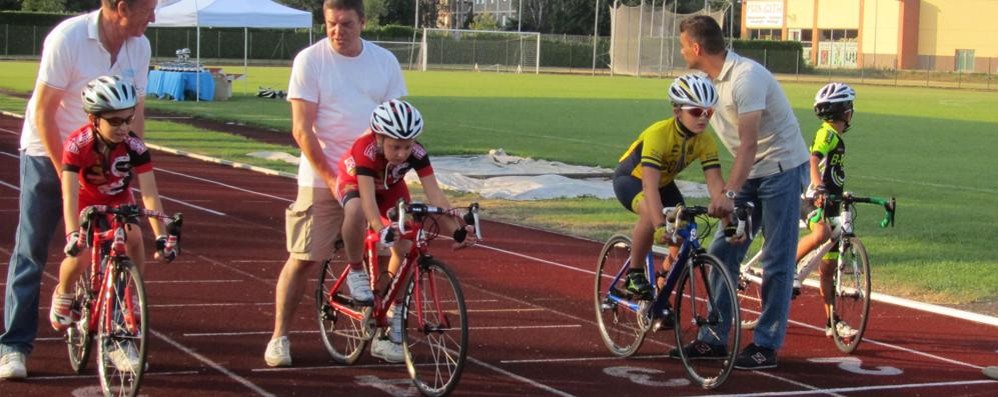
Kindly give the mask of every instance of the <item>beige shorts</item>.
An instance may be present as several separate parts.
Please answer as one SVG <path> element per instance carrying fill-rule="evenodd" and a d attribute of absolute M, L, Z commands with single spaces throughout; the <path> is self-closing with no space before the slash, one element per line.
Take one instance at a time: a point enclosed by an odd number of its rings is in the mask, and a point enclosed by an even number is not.
<path fill-rule="evenodd" d="M 344 211 L 339 203 L 333 196 L 331 191 L 327 188 L 299 187 L 296 201 L 289 206 L 286 211 L 286 222 L 287 250 L 292 258 L 309 261 L 321 261 L 332 257 L 335 239 L 338 237 L 344 217 Z"/>

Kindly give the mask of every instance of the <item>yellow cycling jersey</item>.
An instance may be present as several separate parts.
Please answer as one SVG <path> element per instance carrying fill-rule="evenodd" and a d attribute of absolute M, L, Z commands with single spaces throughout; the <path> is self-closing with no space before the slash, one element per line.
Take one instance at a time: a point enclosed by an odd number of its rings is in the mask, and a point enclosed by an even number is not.
<path fill-rule="evenodd" d="M 673 117 L 653 124 L 644 130 L 621 157 L 616 171 L 617 175 L 628 174 L 639 179 L 642 177 L 641 166 L 653 167 L 661 172 L 659 186 L 666 186 L 674 180 L 675 176 L 698 158 L 704 171 L 720 167 L 716 145 L 712 137 L 705 132 L 695 135 L 691 133 L 687 134 L 680 130 L 677 120 Z"/>

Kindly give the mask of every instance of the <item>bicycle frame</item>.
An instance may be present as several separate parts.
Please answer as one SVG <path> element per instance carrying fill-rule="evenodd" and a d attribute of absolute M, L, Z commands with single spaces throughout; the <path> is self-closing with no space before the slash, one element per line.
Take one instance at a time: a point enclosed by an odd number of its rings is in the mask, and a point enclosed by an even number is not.
<path fill-rule="evenodd" d="M 100 313 L 102 316 L 90 316 L 87 326 L 89 330 L 97 330 L 98 320 L 102 320 L 100 325 L 106 329 L 110 327 L 113 313 L 105 307 L 120 293 L 114 288 L 112 276 L 119 271 L 118 266 L 123 266 L 128 258 L 126 251 L 127 236 L 125 231 L 126 217 L 135 216 L 157 217 L 161 219 L 171 218 L 162 212 L 138 208 L 133 206 L 115 208 L 99 205 L 90 207 L 95 215 L 113 214 L 110 226 L 105 230 L 101 231 L 93 224 L 94 230 L 88 237 L 88 245 L 92 247 L 91 251 L 90 278 L 89 282 L 90 290 L 97 292 L 96 297 L 89 300 L 91 313 Z M 125 322 L 133 329 L 136 325 L 136 321 L 132 315 L 134 309 L 132 299 L 126 299 Z M 126 289 L 123 293 L 128 295 L 132 292 Z M 81 213 L 89 210 L 85 208 Z"/>
<path fill-rule="evenodd" d="M 330 305 L 337 311 L 360 321 L 373 319 L 375 326 L 380 328 L 388 326 L 387 312 L 404 287 L 404 281 L 409 280 L 418 270 L 418 265 L 422 257 L 430 257 L 427 232 L 423 228 L 423 219 L 429 214 L 450 214 L 447 210 L 441 208 L 426 206 L 422 204 L 407 204 L 400 202 L 395 209 L 398 215 L 397 223 L 399 234 L 398 241 L 409 241 L 413 244 L 403 258 L 397 274 L 390 277 L 386 291 L 378 291 L 377 287 L 382 276 L 378 256 L 379 233 L 368 228 L 364 242 L 364 259 L 371 282 L 372 291 L 376 291 L 373 307 L 369 314 L 364 308 L 357 309 L 352 299 L 343 297 L 336 293 L 344 282 L 350 270 L 349 266 L 345 267 L 332 288 Z M 417 283 L 414 287 L 417 292 L 427 287 L 437 306 L 438 324 L 444 328 L 449 328 L 449 321 L 440 309 L 434 279 L 428 279 L 428 287 Z M 477 215 L 477 205 L 473 205 L 475 229 L 479 239 L 481 238 Z M 420 328 L 425 327 L 421 304 L 416 304 Z M 413 215 L 413 219 L 406 221 L 405 216 L 407 207 Z M 422 294 L 414 293 L 416 299 L 422 302 Z"/>
<path fill-rule="evenodd" d="M 654 293 L 654 298 L 650 309 L 655 317 L 668 315 L 669 299 L 678 281 L 680 273 L 688 263 L 694 253 L 703 251 L 698 235 L 698 227 L 696 221 L 685 221 L 685 225 L 675 230 L 675 234 L 682 239 L 677 258 L 666 275 L 665 283 L 660 290 L 655 280 L 657 276 L 650 279 Z M 610 284 L 607 296 L 614 303 L 625 306 L 634 311 L 641 311 L 639 303 L 626 300 L 618 296 L 614 292 L 615 287 L 630 267 L 630 259 L 627 259 Z M 654 252 L 650 250 L 646 255 L 646 274 L 656 276 L 655 268 Z"/>

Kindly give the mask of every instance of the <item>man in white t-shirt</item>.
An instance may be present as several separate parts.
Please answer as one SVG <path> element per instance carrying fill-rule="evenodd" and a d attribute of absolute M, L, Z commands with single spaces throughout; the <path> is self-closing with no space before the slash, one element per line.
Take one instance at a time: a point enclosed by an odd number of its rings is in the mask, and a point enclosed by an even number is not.
<path fill-rule="evenodd" d="M 90 81 L 102 75 L 120 75 L 134 84 L 139 98 L 144 96 L 151 51 L 149 42 L 143 32 L 154 19 L 155 0 L 102 0 L 100 10 L 65 20 L 54 28 L 45 39 L 36 84 L 26 110 L 20 145 L 20 161 L 21 183 L 18 226 L 14 251 L 11 258 L 7 276 L 4 317 L 4 331 L 0 338 L 0 378 L 18 379 L 27 377 L 26 358 L 32 351 L 37 332 L 40 281 L 52 236 L 61 221 L 62 209 L 60 181 L 58 174 L 62 169 L 63 143 L 70 133 L 88 123 L 81 97 L 84 86 Z M 141 136 L 144 130 L 143 100 L 139 100 L 130 129 Z"/>
<path fill-rule="evenodd" d="M 263 357 L 269 366 L 290 366 L 291 360 L 288 327 L 297 307 L 315 263 L 332 257 L 334 239 L 339 233 L 343 218 L 343 209 L 333 195 L 336 184 L 336 163 L 368 125 L 372 111 L 382 102 L 403 97 L 407 93 L 398 61 L 390 52 L 359 37 L 365 22 L 363 0 L 324 0 L 323 11 L 328 38 L 303 50 L 295 57 L 287 96 L 292 108 L 292 133 L 302 152 L 298 175 L 298 198 L 286 211 L 287 246 L 289 257 L 280 274 L 276 290 L 274 332 Z M 350 272 L 347 282 L 355 299 L 365 301 L 373 300 L 366 272 Z M 401 348 L 377 338 L 372 344 L 372 354 L 390 361 L 398 361 L 401 357 Z"/>
<path fill-rule="evenodd" d="M 766 249 L 760 262 L 763 268 L 762 297 L 763 307 L 751 342 L 735 359 L 734 368 L 755 370 L 777 367 L 776 352 L 783 344 L 788 321 L 796 252 L 801 185 L 807 170 L 809 154 L 797 120 L 783 91 L 771 73 L 762 66 L 725 48 L 725 40 L 718 22 L 707 16 L 694 16 L 680 23 L 681 54 L 690 68 L 704 72 L 712 79 L 719 96 L 715 114 L 710 123 L 722 143 L 734 157 L 732 167 L 721 195 L 711 198 L 710 214 L 718 217 L 730 215 L 736 204 L 755 203 L 755 226 L 762 228 Z M 750 242 L 727 242 L 720 229 L 708 250 L 727 266 L 731 274 L 737 274 Z M 709 335 L 701 335 L 698 341 L 685 348 L 691 353 L 713 351 L 702 346 L 716 340 Z M 722 341 L 726 338 L 727 325 L 716 332 Z M 724 314 L 728 309 L 722 307 L 717 312 Z"/>

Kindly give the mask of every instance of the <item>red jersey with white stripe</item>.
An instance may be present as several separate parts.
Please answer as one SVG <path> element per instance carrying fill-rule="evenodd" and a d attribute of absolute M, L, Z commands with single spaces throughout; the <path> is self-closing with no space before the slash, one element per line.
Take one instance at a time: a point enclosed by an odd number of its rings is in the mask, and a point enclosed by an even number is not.
<path fill-rule="evenodd" d="M 376 191 L 383 191 L 403 181 L 405 174 L 410 170 L 415 170 L 421 178 L 433 174 L 433 170 L 426 150 L 419 142 L 414 142 L 410 156 L 407 160 L 398 165 L 390 165 L 383 153 L 378 149 L 375 134 L 369 133 L 357 138 L 351 149 L 338 163 L 338 173 L 337 178 L 343 182 L 337 184 L 356 189 L 357 175 L 364 175 L 373 177 Z"/>
<path fill-rule="evenodd" d="M 84 208 L 84 204 L 111 204 L 132 202 L 132 196 L 129 188 L 134 175 L 151 171 L 153 167 L 150 154 L 143 141 L 132 132 L 121 142 L 102 152 L 101 148 L 107 147 L 102 143 L 98 143 L 97 133 L 89 124 L 73 132 L 64 143 L 63 158 L 63 171 L 78 172 L 80 185 L 80 209 Z"/>

